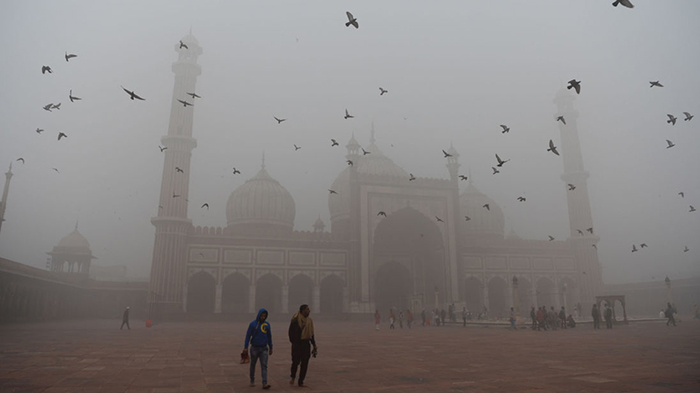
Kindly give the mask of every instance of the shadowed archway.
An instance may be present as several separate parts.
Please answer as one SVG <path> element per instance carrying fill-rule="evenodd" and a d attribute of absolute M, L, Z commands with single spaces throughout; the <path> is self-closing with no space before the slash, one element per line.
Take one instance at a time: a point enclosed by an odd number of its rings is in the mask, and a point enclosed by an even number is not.
<path fill-rule="evenodd" d="M 265 308 L 271 313 L 276 313 L 281 311 L 282 299 L 281 297 L 282 293 L 282 282 L 280 278 L 274 274 L 268 273 L 258 279 L 256 287 L 255 300 L 256 312 L 261 308 Z"/>
<path fill-rule="evenodd" d="M 296 274 L 289 282 L 289 311 L 294 312 L 299 309 L 299 306 L 303 304 L 312 305 L 313 301 L 313 295 L 314 283 L 311 278 L 304 274 Z M 318 311 L 317 309 L 312 311 Z"/>
<path fill-rule="evenodd" d="M 336 275 L 332 274 L 322 280 L 320 288 L 320 311 L 324 314 L 340 314 L 343 310 L 343 289 L 345 285 L 344 281 Z"/>
<path fill-rule="evenodd" d="M 507 301 L 506 302 L 507 290 L 507 284 L 505 280 L 499 277 L 495 277 L 488 281 L 489 316 L 495 318 L 503 318 L 509 314 L 506 309 Z"/>
<path fill-rule="evenodd" d="M 478 314 L 482 310 L 484 305 L 482 296 L 483 292 L 483 285 L 480 280 L 474 277 L 470 277 L 465 280 L 465 285 L 464 289 L 465 293 L 465 300 L 467 308 L 472 314 Z"/>
<path fill-rule="evenodd" d="M 228 275 L 224 280 L 222 284 L 222 300 L 221 307 L 223 313 L 248 313 L 249 309 L 249 281 L 246 277 L 239 273 L 234 273 Z"/>
<path fill-rule="evenodd" d="M 188 281 L 187 296 L 187 312 L 195 314 L 202 314 L 213 313 L 215 304 L 216 286 L 215 280 L 210 274 L 203 271 L 200 271 L 192 276 Z"/>

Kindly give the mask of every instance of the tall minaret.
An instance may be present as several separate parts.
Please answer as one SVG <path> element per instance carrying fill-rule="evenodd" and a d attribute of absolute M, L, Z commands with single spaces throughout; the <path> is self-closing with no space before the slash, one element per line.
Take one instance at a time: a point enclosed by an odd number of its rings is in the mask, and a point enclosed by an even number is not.
<path fill-rule="evenodd" d="M 152 224 L 156 227 L 156 232 L 150 278 L 149 299 L 151 310 L 157 314 L 179 312 L 183 311 L 183 289 L 186 282 L 187 234 L 192 225 L 187 216 L 191 152 L 196 146 L 196 141 L 192 136 L 194 106 L 183 106 L 177 99 L 194 104 L 198 104 L 186 93 L 196 93 L 195 86 L 197 77 L 201 74 L 201 68 L 197 63 L 198 56 L 203 53 L 196 38 L 190 34 L 180 40 L 188 47 L 181 47 L 180 43 L 175 44 L 175 50 L 178 54 L 178 59 L 171 65 L 175 76 L 168 134 L 161 139 L 163 146 L 167 148 L 164 152 L 164 162 L 158 211 L 157 217 L 151 219 Z"/>
<path fill-rule="evenodd" d="M 13 175 L 12 170 L 11 172 L 12 166 L 11 162 L 8 171 L 5 175 L 6 176 L 6 180 L 3 191 L 2 198 L 0 202 L 0 231 L 2 227 L 2 223 L 6 220 L 4 220 L 5 212 L 9 190 L 10 181 Z"/>
<path fill-rule="evenodd" d="M 558 122 L 561 136 L 560 146 L 564 165 L 564 172 L 561 177 L 566 189 L 570 228 L 570 239 L 574 244 L 578 265 L 580 281 L 580 298 L 582 305 L 590 307 L 602 288 L 602 280 L 600 264 L 595 246 L 599 240 L 592 222 L 592 217 L 587 185 L 589 174 L 584 168 L 577 126 L 578 111 L 573 108 L 574 94 L 562 88 L 557 94 L 553 102 L 557 105 L 557 116 L 564 116 L 566 123 Z M 574 185 L 576 190 L 569 190 L 568 184 Z M 593 234 L 586 230 L 593 227 Z M 578 230 L 584 231 L 584 235 L 580 235 Z"/>

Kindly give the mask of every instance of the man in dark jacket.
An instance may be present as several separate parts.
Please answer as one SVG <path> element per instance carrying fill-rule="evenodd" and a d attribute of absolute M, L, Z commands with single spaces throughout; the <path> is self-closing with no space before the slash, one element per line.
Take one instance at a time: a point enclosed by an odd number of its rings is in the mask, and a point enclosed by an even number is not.
<path fill-rule="evenodd" d="M 594 329 L 600 329 L 600 313 L 598 308 L 596 304 L 595 303 L 592 307 L 591 315 L 593 319 L 593 325 Z"/>
<path fill-rule="evenodd" d="M 122 329 L 125 324 L 130 331 L 129 320 L 129 314 L 130 310 L 127 306 L 123 314 L 122 324 L 120 328 L 121 331 Z"/>
<path fill-rule="evenodd" d="M 248 351 L 249 344 L 250 346 L 250 387 L 255 386 L 255 368 L 258 358 L 260 358 L 263 389 L 268 389 L 272 386 L 268 384 L 267 375 L 268 356 L 272 355 L 273 349 L 272 338 L 270 324 L 266 321 L 268 314 L 267 309 L 261 308 L 258 313 L 256 320 L 252 321 L 249 325 L 246 335 L 244 347 L 244 352 Z M 268 346 L 269 348 L 269 355 L 268 354 Z"/>
<path fill-rule="evenodd" d="M 675 308 L 669 303 L 667 303 L 667 308 L 665 312 L 666 316 L 668 319 L 666 325 L 669 326 L 669 323 L 672 323 L 674 327 L 676 324 L 674 316 Z"/>
<path fill-rule="evenodd" d="M 613 314 L 612 309 L 607 303 L 605 309 L 604 314 L 604 318 L 606 322 L 606 328 L 608 329 L 612 329 L 613 327 L 613 323 L 612 318 L 613 320 Z"/>
<path fill-rule="evenodd" d="M 310 309 L 308 305 L 304 304 L 299 307 L 299 312 L 295 313 L 291 320 L 288 332 L 289 340 L 292 345 L 292 360 L 290 385 L 294 384 L 296 377 L 297 368 L 301 364 L 298 383 L 298 387 L 305 387 L 304 383 L 311 354 L 316 358 L 317 352 L 317 348 L 315 340 L 313 320 L 309 317 Z M 311 345 L 313 345 L 313 351 L 311 351 Z"/>
<path fill-rule="evenodd" d="M 537 315 L 535 310 L 535 306 L 534 305 L 531 307 L 530 316 L 532 320 L 532 324 L 531 328 L 533 331 L 536 330 L 538 325 L 537 320 Z"/>

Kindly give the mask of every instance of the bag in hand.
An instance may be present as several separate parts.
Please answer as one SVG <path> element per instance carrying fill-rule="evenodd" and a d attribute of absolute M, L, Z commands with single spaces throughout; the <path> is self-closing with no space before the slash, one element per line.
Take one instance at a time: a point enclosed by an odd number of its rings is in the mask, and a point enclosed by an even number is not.
<path fill-rule="evenodd" d="M 241 357 L 240 364 L 243 364 L 250 363 L 250 357 L 248 351 L 249 350 L 244 349 L 241 353 Z"/>

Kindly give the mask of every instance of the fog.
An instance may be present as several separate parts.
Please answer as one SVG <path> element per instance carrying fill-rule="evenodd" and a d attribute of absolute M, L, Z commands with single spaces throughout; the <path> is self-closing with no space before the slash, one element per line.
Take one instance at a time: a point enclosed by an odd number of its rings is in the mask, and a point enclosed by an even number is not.
<path fill-rule="evenodd" d="M 44 268 L 48 251 L 79 222 L 79 231 L 89 240 L 97 265 L 128 265 L 130 278 L 149 276 L 155 230 L 149 219 L 157 214 L 164 155 L 157 148 L 168 129 L 174 77 L 170 65 L 178 58 L 173 46 L 191 30 L 204 50 L 198 61 L 203 71 L 197 82 L 193 136 L 198 144 L 191 156 L 189 214 L 195 225 L 226 226 L 226 201 L 233 190 L 258 172 L 264 150 L 267 171 L 290 191 L 296 202 L 295 230 L 309 230 L 319 214 L 329 228 L 328 189 L 345 166 L 345 145 L 353 133 L 361 145 L 368 145 L 373 123 L 378 147 L 399 166 L 419 177 L 449 177 L 441 151 L 453 145 L 460 154 L 461 174 L 470 174 L 476 187 L 496 201 L 506 214 L 506 231 L 528 239 L 566 238 L 569 232 L 562 159 L 546 151 L 548 139 L 561 140 L 553 97 L 571 79 L 581 80 L 581 92 L 574 101 L 585 168 L 590 174 L 588 186 L 604 282 L 614 283 L 700 276 L 700 212 L 689 213 L 689 205 L 700 208 L 700 118 L 683 122 L 683 110 L 700 116 L 700 23 L 700 2 L 634 1 L 636 8 L 611 7 L 611 1 L 470 2 L 376 1 L 339 2 L 113 1 L 6 1 L 0 16 L 0 131 L 0 168 L 4 174 L 11 161 L 13 176 L 0 241 L 0 257 Z M 345 27 L 347 10 L 356 16 L 361 28 Z M 510 161 L 494 176 L 495 154 Z M 147 99 L 131 102 L 120 85 Z M 42 111 L 48 102 L 62 102 L 61 110 Z M 632 245 L 646 242 L 650 247 L 631 254 Z M 666 123 L 668 112 L 679 117 L 675 127 Z M 70 90 L 83 100 L 73 103 L 67 99 Z M 51 66 L 54 73 L 41 75 L 42 64 Z M 658 79 L 665 87 L 649 88 L 649 82 Z M 65 62 L 64 51 L 79 56 Z M 500 124 L 509 125 L 510 132 L 502 135 Z M 338 139 L 340 147 L 330 147 L 330 138 Z M 346 107 L 355 118 L 343 119 Z M 278 125 L 273 116 L 289 119 Z M 667 150 L 666 138 L 677 145 Z M 57 142 L 58 132 L 69 136 Z M 379 86 L 390 92 L 379 96 Z M 243 173 L 233 176 L 232 166 Z"/>

